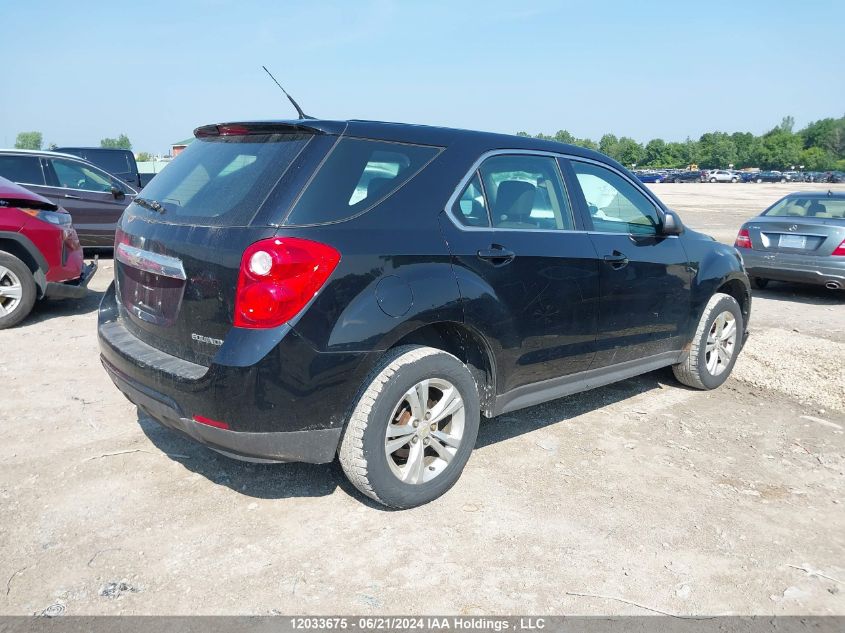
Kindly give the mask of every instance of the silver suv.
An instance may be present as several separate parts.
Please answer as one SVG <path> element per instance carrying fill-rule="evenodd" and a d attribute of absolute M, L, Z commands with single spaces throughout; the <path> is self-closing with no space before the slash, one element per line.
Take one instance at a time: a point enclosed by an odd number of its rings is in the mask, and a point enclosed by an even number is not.
<path fill-rule="evenodd" d="M 713 170 L 708 173 L 707 180 L 712 183 L 719 182 L 730 182 L 734 183 L 739 182 L 740 178 L 739 174 L 737 172 L 726 170 Z"/>

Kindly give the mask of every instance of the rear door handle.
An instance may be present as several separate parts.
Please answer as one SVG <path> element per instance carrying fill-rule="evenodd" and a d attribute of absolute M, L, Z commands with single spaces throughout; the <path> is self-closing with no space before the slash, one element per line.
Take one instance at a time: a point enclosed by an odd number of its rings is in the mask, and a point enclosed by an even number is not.
<path fill-rule="evenodd" d="M 69 199 L 80 200 L 81 198 L 82 197 L 74 195 L 68 194 L 64 194 L 64 198 Z"/>
<path fill-rule="evenodd" d="M 477 256 L 481 259 L 487 261 L 496 266 L 504 265 L 512 261 L 517 254 L 499 245 L 495 244 L 488 249 L 482 249 L 477 251 Z"/>
<path fill-rule="evenodd" d="M 614 250 L 612 254 L 608 255 L 605 255 L 603 259 L 607 263 L 613 268 L 618 270 L 625 267 L 630 262 L 626 255 L 618 251 Z"/>

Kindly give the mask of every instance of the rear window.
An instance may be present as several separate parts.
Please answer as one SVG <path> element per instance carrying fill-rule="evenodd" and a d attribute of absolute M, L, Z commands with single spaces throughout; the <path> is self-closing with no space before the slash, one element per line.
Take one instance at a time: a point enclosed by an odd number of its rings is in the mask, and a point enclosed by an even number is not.
<path fill-rule="evenodd" d="M 86 150 L 80 155 L 84 158 L 112 174 L 122 174 L 131 173 L 134 171 L 129 161 L 129 158 L 125 152 L 104 151 L 94 150 Z"/>
<path fill-rule="evenodd" d="M 155 201 L 165 207 L 161 219 L 166 222 L 215 226 L 244 226 L 249 224 L 270 192 L 312 136 L 301 134 L 255 134 L 257 135 L 206 137 L 192 142 L 173 162 L 145 187 L 141 197 L 149 201 Z"/>
<path fill-rule="evenodd" d="M 369 209 L 393 193 L 403 184 L 412 178 L 439 153 L 440 148 L 360 139 L 346 138 L 339 141 L 301 196 L 286 220 L 286 224 L 295 225 L 329 223 L 351 218 Z"/>
<path fill-rule="evenodd" d="M 845 198 L 836 198 L 832 197 L 822 198 L 815 197 L 811 198 L 789 197 L 780 201 L 764 214 L 769 217 L 785 217 L 831 219 L 845 220 Z"/>
<path fill-rule="evenodd" d="M 35 156 L 9 155 L 0 155 L 0 176 L 1 176 L 13 182 L 24 184 L 44 185 L 45 181 L 39 158 Z"/>

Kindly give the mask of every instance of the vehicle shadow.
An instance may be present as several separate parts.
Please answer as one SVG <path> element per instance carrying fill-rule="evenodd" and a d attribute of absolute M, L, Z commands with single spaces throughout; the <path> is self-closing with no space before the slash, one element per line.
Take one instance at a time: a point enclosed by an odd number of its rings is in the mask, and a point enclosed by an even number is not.
<path fill-rule="evenodd" d="M 161 425 L 139 410 L 138 422 L 143 432 L 157 448 L 192 472 L 199 474 L 217 485 L 225 486 L 242 495 L 259 499 L 278 499 L 302 497 L 317 497 L 331 495 L 337 488 L 373 509 L 389 512 L 394 510 L 383 506 L 361 495 L 347 480 L 337 460 L 323 465 L 297 463 L 279 464 L 256 464 L 237 460 L 215 452 L 176 432 Z M 483 448 L 629 398 L 642 393 L 661 388 L 662 384 L 676 385 L 669 370 L 660 370 L 631 379 L 490 419 L 482 418 L 475 448 Z"/>
<path fill-rule="evenodd" d="M 87 295 L 80 299 L 49 299 L 36 301 L 32 311 L 22 322 L 22 326 L 37 324 L 50 319 L 76 315 L 89 314 L 97 310 L 104 292 L 89 289 Z"/>
<path fill-rule="evenodd" d="M 243 495 L 259 499 L 278 499 L 300 497 L 317 497 L 329 495 L 337 488 L 343 475 L 333 464 L 320 465 L 299 463 L 277 464 L 260 464 L 241 461 L 218 453 L 160 424 L 139 410 L 138 421 L 143 432 L 157 448 L 192 472 L 199 474 L 215 484 L 227 487 Z"/>
<path fill-rule="evenodd" d="M 841 305 L 845 300 L 845 290 L 831 290 L 822 286 L 808 285 L 786 282 L 770 281 L 764 290 L 756 289 L 752 290 L 752 299 L 757 297 L 779 301 L 785 301 L 810 305 L 827 306 Z"/>
<path fill-rule="evenodd" d="M 673 379 L 670 368 L 665 368 L 595 389 L 575 394 L 490 419 L 482 418 L 476 443 L 476 448 L 481 448 L 558 423 L 563 422 L 602 407 L 614 404 L 631 398 L 637 395 L 662 388 L 664 384 L 673 388 L 688 389 Z"/>

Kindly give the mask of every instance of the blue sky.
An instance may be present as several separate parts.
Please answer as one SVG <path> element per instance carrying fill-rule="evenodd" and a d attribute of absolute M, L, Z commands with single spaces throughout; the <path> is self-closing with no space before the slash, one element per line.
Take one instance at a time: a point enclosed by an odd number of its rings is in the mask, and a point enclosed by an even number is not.
<path fill-rule="evenodd" d="M 18 131 L 42 130 L 46 144 L 97 145 L 102 137 L 128 133 L 135 150 L 166 151 L 170 143 L 185 138 L 198 125 L 217 121 L 292 117 L 296 114 L 260 68 L 265 63 L 311 115 L 327 118 L 369 118 L 472 128 L 503 132 L 567 130 L 596 139 L 606 131 L 643 140 L 658 137 L 675 141 L 711 130 L 764 132 L 790 113 L 799 127 L 814 119 L 845 115 L 845 85 L 841 31 L 845 8 L 839 0 L 703 2 L 499 1 L 460 2 L 380 0 L 345 2 L 182 0 L 139 2 L 60 2 L 0 0 L 0 66 L 5 87 L 0 93 L 0 144 L 11 147 Z"/>

